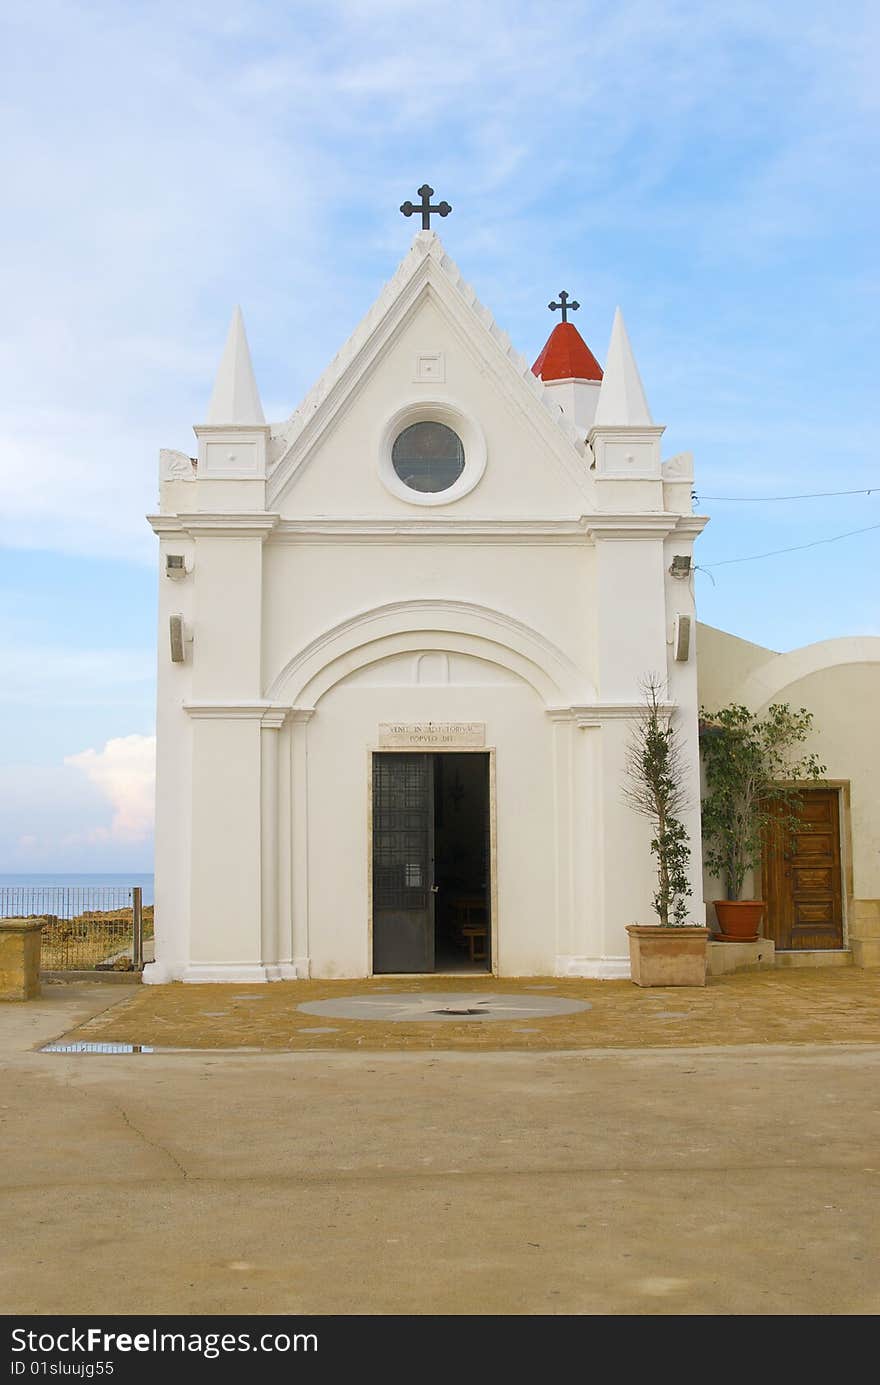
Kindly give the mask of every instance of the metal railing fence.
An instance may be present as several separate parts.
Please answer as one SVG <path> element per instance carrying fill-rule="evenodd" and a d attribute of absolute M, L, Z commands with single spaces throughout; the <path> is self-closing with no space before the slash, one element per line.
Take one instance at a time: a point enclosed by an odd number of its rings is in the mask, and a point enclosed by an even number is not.
<path fill-rule="evenodd" d="M 0 919 L 42 919 L 41 971 L 93 970 L 140 970 L 143 964 L 144 936 L 152 937 L 153 907 L 142 907 L 142 887 L 1 886 L 0 891 Z"/>

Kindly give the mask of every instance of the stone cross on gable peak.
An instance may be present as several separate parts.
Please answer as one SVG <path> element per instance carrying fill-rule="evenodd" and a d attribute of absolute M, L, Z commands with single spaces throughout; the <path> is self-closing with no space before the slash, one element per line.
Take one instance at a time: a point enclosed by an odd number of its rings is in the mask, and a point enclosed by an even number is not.
<path fill-rule="evenodd" d="M 407 217 L 417 213 L 421 213 L 423 230 L 430 230 L 430 218 L 433 213 L 445 217 L 451 213 L 452 207 L 448 202 L 442 201 L 437 205 L 432 205 L 430 200 L 434 194 L 434 189 L 425 183 L 418 190 L 418 195 L 421 200 L 420 204 L 414 204 L 408 200 L 400 206 L 401 213 Z"/>
<path fill-rule="evenodd" d="M 559 296 L 560 302 L 551 301 L 548 305 L 549 310 L 554 312 L 561 309 L 562 322 L 566 324 L 568 313 L 579 309 L 580 305 L 578 301 L 574 300 L 569 302 L 569 296 L 567 291 L 560 291 Z"/>

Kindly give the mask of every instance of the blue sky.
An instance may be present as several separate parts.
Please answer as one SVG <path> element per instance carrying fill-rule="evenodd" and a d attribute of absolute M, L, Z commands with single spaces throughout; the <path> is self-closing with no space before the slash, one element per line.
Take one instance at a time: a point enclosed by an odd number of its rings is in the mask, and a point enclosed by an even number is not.
<path fill-rule="evenodd" d="M 563 286 L 582 302 L 576 325 L 603 360 L 615 305 L 622 306 L 655 419 L 666 424 L 664 455 L 692 448 L 704 496 L 774 495 L 880 486 L 877 454 L 880 278 L 877 255 L 880 14 L 876 5 L 799 3 L 554 3 L 367 0 L 306 3 L 55 3 L 33 0 L 2 20 L 0 71 L 7 215 L 1 220 L 0 615 L 4 668 L 0 733 L 0 870 L 148 870 L 154 643 L 154 540 L 142 516 L 155 506 L 157 448 L 191 449 L 191 423 L 203 417 L 233 304 L 242 303 L 267 417 L 284 418 L 333 356 L 405 253 L 414 228 L 396 209 L 426 178 L 456 209 L 440 228 L 448 249 L 517 346 L 534 359 L 552 324 L 545 305 Z M 878 531 L 797 553 L 697 574 L 700 618 L 778 650 L 843 634 L 878 634 Z M 705 501 L 712 520 L 697 550 L 701 565 L 823 539 L 880 522 L 878 494 L 769 504 Z"/>

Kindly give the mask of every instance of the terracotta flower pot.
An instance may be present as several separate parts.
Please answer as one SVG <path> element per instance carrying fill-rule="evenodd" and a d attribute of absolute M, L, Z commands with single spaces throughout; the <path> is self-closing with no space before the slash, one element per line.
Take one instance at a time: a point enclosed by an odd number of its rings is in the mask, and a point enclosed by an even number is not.
<path fill-rule="evenodd" d="M 715 935 L 716 940 L 741 942 L 756 940 L 759 934 L 759 928 L 765 904 L 762 900 L 735 901 L 731 900 L 718 900 L 713 903 L 720 928 L 720 932 Z"/>
<path fill-rule="evenodd" d="M 708 928 L 688 926 L 629 925 L 626 930 L 629 937 L 632 982 L 640 986 L 704 986 L 706 982 Z"/>

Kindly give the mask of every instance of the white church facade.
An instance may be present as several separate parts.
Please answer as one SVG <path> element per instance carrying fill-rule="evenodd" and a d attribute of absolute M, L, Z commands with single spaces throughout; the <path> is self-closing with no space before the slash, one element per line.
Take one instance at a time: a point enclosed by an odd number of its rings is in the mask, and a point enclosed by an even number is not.
<path fill-rule="evenodd" d="M 518 355 L 430 230 L 422 230 L 376 303 L 292 417 L 278 425 L 265 423 L 240 313 L 234 317 L 205 424 L 197 425 L 198 457 L 162 452 L 159 513 L 150 519 L 161 546 L 156 859 L 156 961 L 146 968 L 145 981 L 239 981 L 483 970 L 502 975 L 628 977 L 627 923 L 651 921 L 654 887 L 649 828 L 623 801 L 623 761 L 631 721 L 642 707 L 645 675 L 660 674 L 683 738 L 690 781 L 693 921 L 704 922 L 699 845 L 698 702 L 690 557 L 705 520 L 692 513 L 692 463 L 687 453 L 665 461 L 621 316 L 615 318 L 604 374 L 571 322 L 558 322 L 535 368 Z"/>

